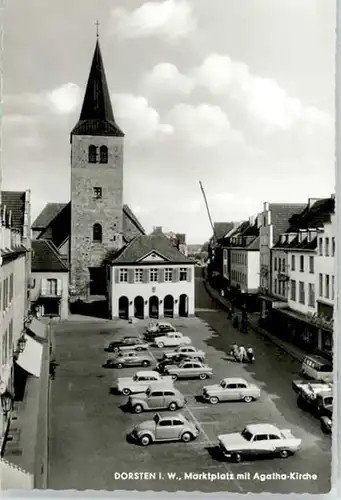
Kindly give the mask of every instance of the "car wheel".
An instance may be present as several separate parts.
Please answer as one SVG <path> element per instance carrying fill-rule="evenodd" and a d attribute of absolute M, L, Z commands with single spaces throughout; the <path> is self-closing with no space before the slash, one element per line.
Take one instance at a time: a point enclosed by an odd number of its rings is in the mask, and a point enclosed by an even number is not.
<path fill-rule="evenodd" d="M 131 390 L 126 388 L 125 387 L 122 391 L 123 395 L 129 395 L 131 394 Z"/>
<path fill-rule="evenodd" d="M 158 345 L 159 348 L 163 348 L 164 347 L 164 343 L 163 342 L 159 342 Z"/>
<path fill-rule="evenodd" d="M 171 402 L 168 407 L 170 411 L 176 411 L 178 407 L 178 406 L 176 402 Z"/>
<path fill-rule="evenodd" d="M 280 457 L 282 458 L 286 458 L 290 455 L 289 454 L 288 450 L 281 450 L 280 453 Z"/>
<path fill-rule="evenodd" d="M 232 460 L 236 463 L 240 463 L 242 460 L 242 454 L 239 452 L 237 452 L 232 454 Z"/>
<path fill-rule="evenodd" d="M 123 364 L 121 363 L 119 363 L 115 366 L 120 369 L 123 368 Z"/>
<path fill-rule="evenodd" d="M 189 432 L 184 432 L 181 437 L 181 439 L 182 441 L 187 443 L 187 442 L 191 441 L 192 438 L 193 440 L 193 437 L 191 433 Z"/>
<path fill-rule="evenodd" d="M 218 397 L 211 397 L 210 399 L 210 403 L 213 404 L 217 404 L 219 401 Z"/>
<path fill-rule="evenodd" d="M 148 446 L 151 442 L 151 437 L 148 435 L 143 435 L 142 437 L 141 435 L 140 441 L 141 445 L 146 446 Z"/>
<path fill-rule="evenodd" d="M 178 376 L 175 374 L 174 374 L 170 377 L 172 377 L 172 381 L 173 379 L 174 381 L 178 379 Z"/>
<path fill-rule="evenodd" d="M 253 401 L 253 398 L 250 396 L 245 396 L 243 399 L 244 402 L 249 403 Z"/>
<path fill-rule="evenodd" d="M 199 376 L 199 377 L 201 380 L 205 380 L 207 378 L 207 374 L 205 373 L 201 373 Z"/>
<path fill-rule="evenodd" d="M 119 348 L 118 347 L 114 347 L 113 350 L 113 352 L 118 352 L 119 350 Z"/>
<path fill-rule="evenodd" d="M 136 413 L 140 413 L 144 410 L 143 409 L 142 405 L 138 404 L 134 406 L 134 412 Z"/>
<path fill-rule="evenodd" d="M 150 362 L 149 364 L 149 361 L 145 360 L 142 362 L 142 366 L 145 367 L 149 366 Z"/>

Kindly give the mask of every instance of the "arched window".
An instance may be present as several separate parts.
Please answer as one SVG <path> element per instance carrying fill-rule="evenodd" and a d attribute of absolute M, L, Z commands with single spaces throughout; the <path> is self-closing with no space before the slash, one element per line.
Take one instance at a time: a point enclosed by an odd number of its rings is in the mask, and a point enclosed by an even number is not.
<path fill-rule="evenodd" d="M 108 163 L 108 150 L 107 146 L 101 146 L 100 149 L 100 163 Z"/>
<path fill-rule="evenodd" d="M 93 241 L 96 242 L 102 242 L 102 227 L 99 223 L 95 223 L 93 226 Z"/>
<path fill-rule="evenodd" d="M 96 163 L 97 155 L 97 149 L 95 145 L 90 145 L 88 149 L 88 162 L 91 163 Z"/>

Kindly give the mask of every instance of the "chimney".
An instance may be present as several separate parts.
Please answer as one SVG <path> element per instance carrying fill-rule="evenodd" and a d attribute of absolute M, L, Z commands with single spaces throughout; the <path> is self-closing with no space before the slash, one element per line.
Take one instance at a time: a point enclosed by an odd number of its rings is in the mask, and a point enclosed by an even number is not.
<path fill-rule="evenodd" d="M 255 216 L 250 216 L 249 218 L 249 222 L 250 226 L 253 226 L 255 222 Z"/>
<path fill-rule="evenodd" d="M 153 232 L 155 233 L 159 233 L 161 232 L 162 234 L 162 226 L 154 226 L 153 228 Z"/>
<path fill-rule="evenodd" d="M 335 200 L 335 193 L 332 193 L 331 195 L 331 199 L 334 200 Z"/>
<path fill-rule="evenodd" d="M 269 210 L 269 202 L 264 202 L 264 206 L 263 210 L 264 212 Z"/>

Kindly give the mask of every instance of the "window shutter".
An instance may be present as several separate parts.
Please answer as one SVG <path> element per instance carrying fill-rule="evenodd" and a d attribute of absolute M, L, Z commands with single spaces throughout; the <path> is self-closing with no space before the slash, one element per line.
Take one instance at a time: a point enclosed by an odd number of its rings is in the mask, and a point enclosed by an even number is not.
<path fill-rule="evenodd" d="M 173 268 L 172 277 L 172 281 L 174 282 L 178 282 L 179 280 L 179 268 Z"/>
<path fill-rule="evenodd" d="M 128 283 L 134 283 L 134 270 L 133 268 L 129 268 L 128 271 Z"/>
<path fill-rule="evenodd" d="M 190 267 L 188 268 L 187 269 L 187 281 L 190 282 L 192 281 L 192 268 Z"/>
<path fill-rule="evenodd" d="M 115 283 L 119 283 L 119 269 L 117 268 L 115 268 Z"/>
<path fill-rule="evenodd" d="M 61 279 L 57 279 L 57 295 L 60 296 L 62 295 L 62 281 Z"/>
<path fill-rule="evenodd" d="M 161 283 L 165 282 L 164 281 L 165 274 L 165 270 L 164 268 L 160 268 L 158 272 L 158 281 Z"/>
<path fill-rule="evenodd" d="M 147 268 L 143 269 L 143 281 L 144 283 L 148 283 L 149 281 L 149 270 L 150 269 Z"/>
<path fill-rule="evenodd" d="M 42 296 L 46 296 L 47 294 L 47 280 L 46 278 L 42 278 L 41 281 L 41 294 Z"/>

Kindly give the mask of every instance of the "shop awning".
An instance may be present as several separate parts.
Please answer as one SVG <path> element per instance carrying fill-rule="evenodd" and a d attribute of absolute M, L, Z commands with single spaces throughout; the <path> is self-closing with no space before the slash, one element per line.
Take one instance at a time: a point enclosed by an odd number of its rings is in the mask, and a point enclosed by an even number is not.
<path fill-rule="evenodd" d="M 46 339 L 47 337 L 47 325 L 44 324 L 38 320 L 34 318 L 33 318 L 28 328 L 33 334 L 42 339 Z"/>
<path fill-rule="evenodd" d="M 33 475 L 27 472 L 23 469 L 14 464 L 7 460 L 0 458 L 0 466 L 1 470 L 0 481 L 1 490 L 30 490 L 34 488 Z"/>
<path fill-rule="evenodd" d="M 24 350 L 22 353 L 20 353 L 16 361 L 19 366 L 32 375 L 39 377 L 41 370 L 42 358 L 43 346 L 39 342 L 35 340 L 31 337 L 25 333 L 25 338 L 26 342 Z"/>

